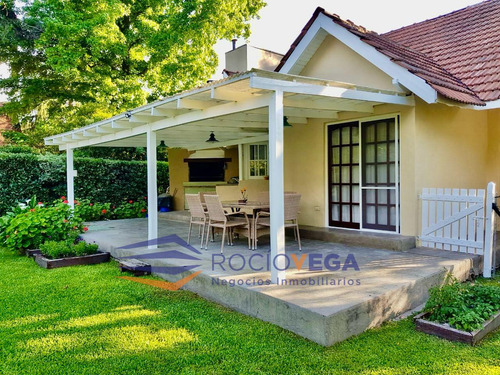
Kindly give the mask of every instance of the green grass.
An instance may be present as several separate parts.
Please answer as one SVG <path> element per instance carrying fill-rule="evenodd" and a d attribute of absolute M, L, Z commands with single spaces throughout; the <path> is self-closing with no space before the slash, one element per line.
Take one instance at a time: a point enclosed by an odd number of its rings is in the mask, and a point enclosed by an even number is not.
<path fill-rule="evenodd" d="M 491 335 L 476 347 L 449 342 L 416 332 L 411 320 L 389 323 L 329 348 L 324 348 L 273 325 L 234 312 L 184 291 L 170 292 L 116 278 L 119 272 L 115 263 L 50 270 L 40 269 L 32 260 L 0 250 L 0 374 L 234 374 L 434 374 L 500 374 L 500 332 Z"/>

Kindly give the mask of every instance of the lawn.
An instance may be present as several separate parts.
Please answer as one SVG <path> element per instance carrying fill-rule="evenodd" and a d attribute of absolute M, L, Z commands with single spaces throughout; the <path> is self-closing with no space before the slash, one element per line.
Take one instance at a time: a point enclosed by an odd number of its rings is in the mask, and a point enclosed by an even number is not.
<path fill-rule="evenodd" d="M 50 270 L 41 269 L 30 259 L 0 250 L 0 374 L 234 374 L 327 374 L 500 374 L 500 332 L 489 336 L 477 347 L 448 342 L 416 332 L 411 319 L 389 323 L 329 348 L 324 348 L 273 325 L 248 317 L 207 301 L 187 291 L 171 292 L 117 278 L 119 272 L 115 263 Z"/>

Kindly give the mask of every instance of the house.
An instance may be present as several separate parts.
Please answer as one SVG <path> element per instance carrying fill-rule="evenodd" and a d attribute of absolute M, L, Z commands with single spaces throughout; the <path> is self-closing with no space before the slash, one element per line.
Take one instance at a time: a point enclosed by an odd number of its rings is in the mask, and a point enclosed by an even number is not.
<path fill-rule="evenodd" d="M 163 140 L 170 148 L 171 185 L 181 191 L 186 187 L 199 189 L 228 182 L 233 176 L 248 180 L 269 178 L 271 202 L 271 255 L 284 253 L 283 225 L 283 191 L 288 190 L 302 193 L 300 224 L 318 227 L 345 228 L 362 231 L 380 231 L 415 237 L 420 233 L 419 194 L 428 187 L 484 188 L 488 181 L 500 182 L 500 148 L 498 144 L 500 132 L 500 0 L 491 0 L 384 34 L 378 34 L 318 8 L 274 71 L 255 69 L 230 75 L 222 80 L 170 97 L 76 130 L 46 138 L 46 145 L 57 145 L 68 153 L 68 198 L 73 201 L 73 149 L 86 146 L 148 146 L 149 239 L 157 234 L 155 148 Z M 188 164 L 194 152 L 194 159 L 222 159 L 215 173 L 217 180 L 202 181 L 204 170 L 190 181 Z M 185 209 L 181 192 L 176 199 L 175 209 Z M 273 268 L 273 276 L 286 277 L 278 270 Z M 213 134 L 218 142 L 207 142 Z M 285 121 L 293 126 L 284 128 Z"/>

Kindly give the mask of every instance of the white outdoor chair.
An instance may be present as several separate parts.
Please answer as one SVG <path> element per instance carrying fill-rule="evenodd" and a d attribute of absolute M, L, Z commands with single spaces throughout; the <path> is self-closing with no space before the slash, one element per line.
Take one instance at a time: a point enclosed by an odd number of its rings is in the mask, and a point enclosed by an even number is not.
<path fill-rule="evenodd" d="M 297 222 L 298 217 L 301 195 L 296 193 L 284 193 L 284 224 L 285 228 L 293 228 L 296 241 L 298 242 L 299 250 L 302 251 L 298 221 Z M 254 237 L 254 248 L 257 249 L 257 241 L 259 234 L 259 229 L 264 234 L 269 233 L 270 223 L 270 213 L 263 211 L 257 213 L 255 221 L 253 239 Z"/>
<path fill-rule="evenodd" d="M 201 243 L 200 247 L 203 248 L 203 242 L 205 233 L 205 229 L 207 225 L 207 214 L 204 209 L 199 194 L 186 194 L 185 196 L 191 217 L 190 218 L 189 230 L 187 242 L 190 243 L 191 232 L 193 224 L 199 225 L 199 235 L 201 238 Z M 207 238 L 208 236 L 208 230 L 207 232 Z"/>
<path fill-rule="evenodd" d="M 233 232 L 234 228 L 243 228 L 247 229 L 248 245 L 251 249 L 251 226 L 247 214 L 243 213 L 244 217 L 238 217 L 234 215 L 241 215 L 241 213 L 226 213 L 223 208 L 218 196 L 214 195 L 205 195 L 205 201 L 207 208 L 209 221 L 208 222 L 208 231 L 211 228 L 222 228 L 221 253 L 223 253 L 224 243 L 227 229 L 228 239 L 228 244 L 233 245 Z M 205 249 L 208 249 L 208 233 L 205 240 Z"/>

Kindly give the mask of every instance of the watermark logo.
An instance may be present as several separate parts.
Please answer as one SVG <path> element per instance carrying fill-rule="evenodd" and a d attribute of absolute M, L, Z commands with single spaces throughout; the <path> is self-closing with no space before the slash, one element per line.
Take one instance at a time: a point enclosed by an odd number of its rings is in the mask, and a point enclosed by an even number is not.
<path fill-rule="evenodd" d="M 205 267 L 211 264 L 211 271 L 221 275 L 212 277 L 212 286 L 260 286 L 274 284 L 286 286 L 356 286 L 361 285 L 361 280 L 351 276 L 361 270 L 353 253 L 342 255 L 331 252 L 320 252 L 281 254 L 273 257 L 267 252 L 242 251 L 229 254 L 209 253 L 205 256 Z M 160 246 L 168 248 L 173 246 L 177 248 L 150 251 L 120 258 L 121 260 L 134 259 L 147 263 L 152 260 L 166 259 L 169 265 L 159 266 L 153 265 L 143 269 L 139 267 L 135 270 L 142 271 L 150 270 L 154 274 L 178 275 L 190 271 L 195 271 L 175 282 L 171 282 L 124 276 L 120 278 L 173 291 L 178 290 L 199 275 L 202 271 L 196 269 L 201 267 L 203 253 L 193 247 L 176 234 L 140 242 L 117 248 L 127 250 Z M 279 271 L 290 271 L 292 277 L 281 280 L 271 280 L 269 276 L 273 268 Z M 338 272 L 350 272 L 348 276 L 338 277 Z"/>
<path fill-rule="evenodd" d="M 176 250 L 169 250 L 157 251 L 123 257 L 119 258 L 124 260 L 129 259 L 135 259 L 146 262 L 149 260 L 162 259 L 179 260 L 183 263 L 190 263 L 194 261 L 195 264 L 181 264 L 177 266 L 165 266 L 137 267 L 136 270 L 141 271 L 151 271 L 152 273 L 161 274 L 175 275 L 198 268 L 201 264 L 197 264 L 201 259 L 196 255 L 201 255 L 201 252 L 196 249 L 177 235 L 175 234 L 151 240 L 139 242 L 118 248 L 119 249 L 133 249 L 163 245 L 175 244 L 181 247 L 184 251 Z M 174 291 L 179 289 L 200 274 L 203 271 L 196 271 L 183 278 L 173 283 L 159 280 L 143 279 L 134 277 L 122 276 L 120 278 L 144 284 L 150 285 L 164 289 Z"/>

